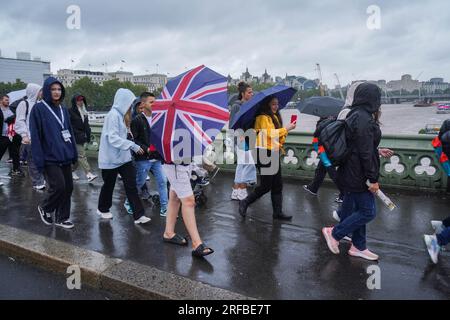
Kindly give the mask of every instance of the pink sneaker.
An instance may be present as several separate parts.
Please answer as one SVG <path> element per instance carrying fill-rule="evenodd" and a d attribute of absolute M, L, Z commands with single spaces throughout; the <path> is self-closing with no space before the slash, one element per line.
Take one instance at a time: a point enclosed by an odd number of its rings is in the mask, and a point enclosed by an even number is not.
<path fill-rule="evenodd" d="M 379 256 L 373 253 L 367 249 L 363 251 L 358 250 L 357 248 L 352 245 L 348 252 L 349 255 L 355 257 L 359 257 L 368 260 L 372 261 L 376 261 L 379 260 Z"/>
<path fill-rule="evenodd" d="M 333 227 L 326 227 L 322 229 L 322 232 L 324 236 L 327 243 L 328 247 L 331 252 L 335 254 L 339 254 L 340 253 L 339 248 L 339 242 L 335 240 L 333 236 L 332 235 Z"/>

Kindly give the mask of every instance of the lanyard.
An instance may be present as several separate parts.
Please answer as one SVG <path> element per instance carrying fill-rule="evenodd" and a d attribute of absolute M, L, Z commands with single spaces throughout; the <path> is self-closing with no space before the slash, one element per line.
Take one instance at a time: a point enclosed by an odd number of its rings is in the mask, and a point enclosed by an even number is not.
<path fill-rule="evenodd" d="M 62 128 L 62 130 L 65 130 L 64 123 L 65 121 L 64 116 L 61 105 L 59 105 L 60 110 L 61 114 L 61 117 L 62 121 L 59 119 L 55 113 L 45 101 L 43 101 L 43 103 L 47 108 L 53 115 L 58 122 Z"/>

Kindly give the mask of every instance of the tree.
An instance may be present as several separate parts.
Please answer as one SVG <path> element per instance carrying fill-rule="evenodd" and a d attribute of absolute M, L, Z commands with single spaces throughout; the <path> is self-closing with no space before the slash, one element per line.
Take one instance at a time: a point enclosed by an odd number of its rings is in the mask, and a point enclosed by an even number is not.
<path fill-rule="evenodd" d="M 0 85 L 0 94 L 7 94 L 13 91 L 15 91 L 22 90 L 26 88 L 26 83 L 23 82 L 19 79 L 17 79 L 15 83 L 7 83 L 1 82 Z"/>

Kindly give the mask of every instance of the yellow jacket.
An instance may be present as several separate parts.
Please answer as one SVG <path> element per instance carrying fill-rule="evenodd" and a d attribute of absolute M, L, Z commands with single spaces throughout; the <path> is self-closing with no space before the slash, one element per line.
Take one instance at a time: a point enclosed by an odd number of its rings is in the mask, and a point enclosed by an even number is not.
<path fill-rule="evenodd" d="M 257 131 L 256 148 L 262 148 L 269 149 L 273 151 L 281 150 L 284 154 L 284 151 L 282 147 L 285 142 L 288 132 L 286 128 L 276 129 L 271 117 L 267 115 L 260 115 L 256 117 L 255 125 L 254 129 Z"/>

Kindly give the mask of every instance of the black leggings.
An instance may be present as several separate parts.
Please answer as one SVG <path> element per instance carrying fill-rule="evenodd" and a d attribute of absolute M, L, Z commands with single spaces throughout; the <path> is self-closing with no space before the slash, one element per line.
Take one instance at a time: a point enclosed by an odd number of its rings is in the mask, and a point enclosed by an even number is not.
<path fill-rule="evenodd" d="M 283 185 L 281 168 L 280 153 L 278 152 L 274 153 L 269 150 L 263 149 L 257 149 L 257 168 L 260 174 L 260 182 L 253 192 L 248 196 L 247 201 L 250 204 L 254 202 L 265 194 L 271 192 L 272 197 L 278 195 L 282 194 Z"/>
<path fill-rule="evenodd" d="M 20 166 L 20 150 L 21 140 L 19 137 L 15 137 L 12 142 L 10 141 L 8 137 L 1 136 L 0 139 L 0 161 L 7 149 L 9 151 L 9 155 L 13 162 L 13 169 L 14 171 L 19 170 Z"/>
<path fill-rule="evenodd" d="M 112 198 L 117 176 L 120 173 L 124 185 L 127 198 L 133 211 L 134 219 L 137 220 L 145 214 L 145 210 L 138 194 L 136 183 L 136 171 L 132 162 L 129 162 L 115 169 L 102 169 L 102 176 L 104 183 L 101 189 L 98 206 L 99 211 L 103 213 L 109 212 L 112 205 Z"/>

